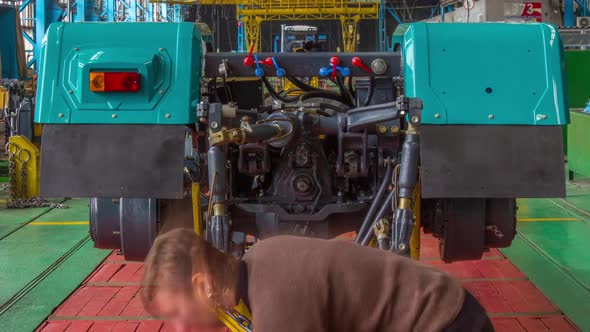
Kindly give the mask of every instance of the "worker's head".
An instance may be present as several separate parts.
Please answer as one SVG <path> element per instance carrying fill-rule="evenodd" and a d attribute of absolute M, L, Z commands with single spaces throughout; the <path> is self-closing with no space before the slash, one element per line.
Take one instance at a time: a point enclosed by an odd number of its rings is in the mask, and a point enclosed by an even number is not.
<path fill-rule="evenodd" d="M 178 330 L 188 330 L 192 327 L 211 325 L 216 321 L 215 308 L 232 306 L 235 301 L 235 285 L 238 268 L 238 260 L 215 249 L 210 244 L 194 234 L 192 230 L 186 229 L 176 229 L 159 236 L 155 241 L 145 261 L 144 274 L 141 291 L 141 297 L 147 311 L 154 315 L 163 317 L 173 322 Z"/>

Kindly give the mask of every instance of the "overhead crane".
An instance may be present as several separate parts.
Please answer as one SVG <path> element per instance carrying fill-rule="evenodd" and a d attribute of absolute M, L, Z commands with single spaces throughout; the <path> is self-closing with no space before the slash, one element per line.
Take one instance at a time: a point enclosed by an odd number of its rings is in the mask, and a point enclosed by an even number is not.
<path fill-rule="evenodd" d="M 265 21 L 279 21 L 289 20 L 293 21 L 308 20 L 339 20 L 341 24 L 343 40 L 343 51 L 348 52 L 354 52 L 357 40 L 357 27 L 360 20 L 368 19 L 377 20 L 379 16 L 379 7 L 382 1 L 378 0 L 359 1 L 355 0 L 240 0 L 221 1 L 217 0 L 203 0 L 196 3 L 203 5 L 226 5 L 235 4 L 237 17 L 243 26 L 245 32 L 246 48 L 260 51 L 261 24 Z M 177 4 L 195 4 L 195 0 L 152 0 L 156 3 Z"/>

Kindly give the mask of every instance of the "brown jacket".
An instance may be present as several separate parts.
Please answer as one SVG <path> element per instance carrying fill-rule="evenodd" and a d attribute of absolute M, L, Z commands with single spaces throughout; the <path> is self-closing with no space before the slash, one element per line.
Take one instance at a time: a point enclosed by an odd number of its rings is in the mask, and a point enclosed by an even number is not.
<path fill-rule="evenodd" d="M 419 332 L 440 331 L 449 325 L 461 309 L 465 293 L 460 283 L 444 273 L 391 253 L 358 245 L 345 240 L 324 240 L 284 236 L 278 236 L 258 242 L 243 258 L 247 266 L 247 292 L 255 332 L 320 332 L 325 331 L 348 332 L 398 331 L 403 332 L 415 331 Z"/>

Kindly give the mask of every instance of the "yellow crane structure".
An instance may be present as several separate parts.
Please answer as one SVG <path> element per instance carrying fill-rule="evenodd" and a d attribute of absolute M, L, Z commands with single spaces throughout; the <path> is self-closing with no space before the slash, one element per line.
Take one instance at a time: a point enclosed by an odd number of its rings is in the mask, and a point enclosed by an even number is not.
<path fill-rule="evenodd" d="M 377 20 L 379 16 L 379 10 L 380 0 L 228 0 L 150 0 L 154 2 L 171 4 L 236 5 L 237 20 L 244 26 L 246 44 L 248 51 L 253 45 L 255 51 L 259 51 L 261 42 L 261 24 L 265 21 L 283 21 L 288 20 L 292 21 L 309 20 L 339 20 L 341 24 L 344 52 L 354 52 L 357 42 L 357 27 L 360 20 L 368 19 Z"/>

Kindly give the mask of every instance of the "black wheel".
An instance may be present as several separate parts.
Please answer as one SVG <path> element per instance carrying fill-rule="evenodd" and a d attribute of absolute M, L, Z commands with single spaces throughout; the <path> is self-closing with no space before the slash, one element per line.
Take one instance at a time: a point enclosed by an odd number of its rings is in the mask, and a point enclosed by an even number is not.
<path fill-rule="evenodd" d="M 147 255 L 157 234 L 158 206 L 158 199 L 128 198 L 122 198 L 120 201 L 120 236 L 122 253 L 126 260 L 133 261 L 143 261 Z"/>
<path fill-rule="evenodd" d="M 120 222 L 119 199 L 104 198 L 90 198 L 89 207 L 90 234 L 96 248 L 105 249 L 119 249 L 121 246 L 120 235 Z"/>

